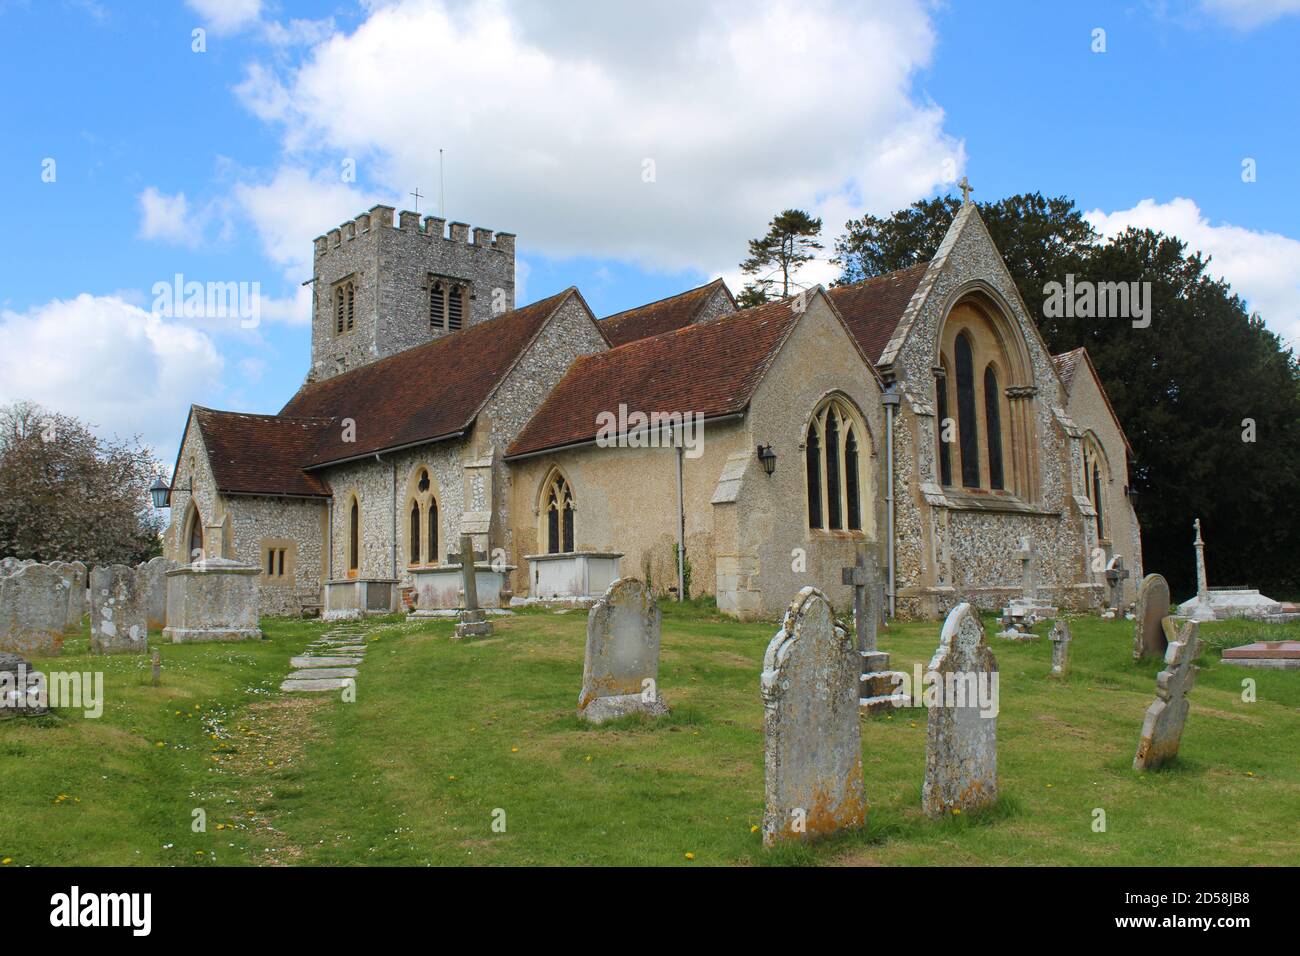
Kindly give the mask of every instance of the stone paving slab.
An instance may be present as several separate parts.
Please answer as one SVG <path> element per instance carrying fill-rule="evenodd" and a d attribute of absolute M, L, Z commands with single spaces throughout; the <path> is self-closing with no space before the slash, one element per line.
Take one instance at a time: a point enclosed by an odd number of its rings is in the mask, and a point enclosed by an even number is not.
<path fill-rule="evenodd" d="M 295 671 L 289 674 L 286 681 L 342 678 L 355 678 L 359 676 L 359 671 L 355 668 L 317 668 Z"/>
<path fill-rule="evenodd" d="M 300 656 L 291 659 L 290 666 L 295 669 L 312 668 L 349 667 L 361 664 L 363 658 L 355 656 Z"/>
<path fill-rule="evenodd" d="M 348 646 L 332 646 L 328 648 L 309 648 L 309 653 L 325 652 L 338 655 L 364 655 L 367 649 L 365 646 L 358 645 L 354 646 Z"/>
<path fill-rule="evenodd" d="M 329 692 L 343 690 L 354 682 L 350 679 L 308 679 L 302 680 L 288 679 L 281 683 L 280 690 L 288 692 Z"/>

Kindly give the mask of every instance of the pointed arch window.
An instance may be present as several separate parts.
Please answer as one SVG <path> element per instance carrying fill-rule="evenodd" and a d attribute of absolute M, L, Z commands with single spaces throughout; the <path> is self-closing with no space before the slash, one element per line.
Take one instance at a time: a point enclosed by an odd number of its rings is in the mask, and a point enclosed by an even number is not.
<path fill-rule="evenodd" d="M 334 293 L 335 335 L 341 335 L 353 330 L 355 326 L 355 285 L 351 280 L 336 285 Z"/>
<path fill-rule="evenodd" d="M 419 564 L 421 555 L 420 548 L 421 522 L 420 506 L 418 502 L 412 502 L 410 514 L 409 545 L 410 554 L 409 563 L 413 565 Z"/>
<path fill-rule="evenodd" d="M 1095 527 L 1098 540 L 1104 540 L 1106 532 L 1104 498 L 1105 490 L 1109 483 L 1109 470 L 1102 446 L 1093 433 L 1088 431 L 1084 437 L 1082 451 L 1082 482 L 1083 492 L 1093 506 L 1095 513 Z"/>
<path fill-rule="evenodd" d="M 429 324 L 432 329 L 446 330 L 446 284 L 439 280 L 435 280 L 430 283 L 429 304 Z"/>
<path fill-rule="evenodd" d="M 952 471 L 950 443 L 945 439 L 949 429 L 949 410 L 946 368 L 942 367 L 936 377 L 936 396 L 938 451 L 939 471 L 941 484 L 946 487 L 952 485 Z"/>
<path fill-rule="evenodd" d="M 1000 406 L 1000 398 L 997 376 L 992 364 L 985 368 L 984 377 L 985 423 L 987 434 L 988 468 L 990 489 L 1004 490 L 1004 479 Z"/>
<path fill-rule="evenodd" d="M 805 461 L 807 485 L 809 528 L 822 530 L 862 530 L 862 469 L 860 436 L 865 431 L 856 414 L 846 402 L 838 398 L 830 398 L 819 407 L 808 428 L 805 445 Z"/>
<path fill-rule="evenodd" d="M 1096 513 L 1096 527 L 1098 539 L 1105 539 L 1105 531 L 1103 511 L 1102 480 L 1098 464 L 1094 461 L 1092 472 L 1093 501 Z"/>
<path fill-rule="evenodd" d="M 449 290 L 447 304 L 447 329 L 453 331 L 461 329 L 463 325 L 465 297 L 465 291 L 463 286 L 459 284 L 453 284 Z"/>
<path fill-rule="evenodd" d="M 203 529 L 202 520 L 196 507 L 191 503 L 188 521 L 187 538 L 188 555 L 190 561 L 203 557 L 204 553 L 203 540 Z"/>
<path fill-rule="evenodd" d="M 428 563 L 437 563 L 439 551 L 438 505 L 436 499 L 430 498 L 428 509 Z"/>
<path fill-rule="evenodd" d="M 354 497 L 350 506 L 348 541 L 348 571 L 354 577 L 359 567 L 359 548 L 360 544 L 359 503 Z"/>
<path fill-rule="evenodd" d="M 963 331 L 956 338 L 954 348 L 956 379 L 959 443 L 961 462 L 961 480 L 964 487 L 980 487 L 979 441 L 976 408 L 972 347 L 969 339 Z"/>
<path fill-rule="evenodd" d="M 569 553 L 574 552 L 574 502 L 572 490 L 562 475 L 557 471 L 552 473 L 545 492 L 544 501 L 546 548 L 548 554 Z"/>

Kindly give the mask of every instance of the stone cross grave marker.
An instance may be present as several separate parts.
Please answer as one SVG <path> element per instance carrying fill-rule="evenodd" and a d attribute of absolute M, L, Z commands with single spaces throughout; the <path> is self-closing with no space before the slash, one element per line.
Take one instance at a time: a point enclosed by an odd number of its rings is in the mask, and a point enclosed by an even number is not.
<path fill-rule="evenodd" d="M 1068 624 L 1064 619 L 1058 619 L 1054 623 L 1048 638 L 1052 643 L 1052 654 L 1051 675 L 1058 677 L 1064 677 L 1068 675 L 1069 669 L 1069 647 L 1072 637 Z"/>
<path fill-rule="evenodd" d="M 923 812 L 932 818 L 989 805 L 997 800 L 996 722 L 998 665 L 987 641 L 980 618 L 969 602 L 956 605 L 944 622 L 939 646 L 928 667 L 936 682 L 927 692 L 928 714 L 925 776 L 922 794 Z M 942 689 L 939 701 L 928 701 L 932 690 Z"/>
<path fill-rule="evenodd" d="M 633 713 L 666 714 L 668 709 L 659 692 L 657 681 L 661 626 L 661 612 L 652 595 L 641 581 L 634 578 L 621 578 L 613 581 L 589 612 L 583 678 L 578 705 L 580 716 L 594 724 Z"/>
<path fill-rule="evenodd" d="M 1167 616 L 1162 623 L 1168 634 L 1169 642 L 1165 657 L 1166 668 L 1157 675 L 1157 698 L 1147 709 L 1133 765 L 1136 770 L 1154 769 L 1177 756 L 1181 738 L 1190 707 L 1188 697 L 1195 680 L 1195 659 L 1199 652 L 1198 622 L 1188 621 L 1178 631 L 1178 621 Z"/>
<path fill-rule="evenodd" d="M 877 633 L 879 617 L 878 597 L 879 573 L 873 556 L 869 557 L 866 547 L 858 547 L 854 566 L 842 568 L 842 584 L 854 587 L 854 621 L 858 652 L 873 652 L 877 650 Z"/>
<path fill-rule="evenodd" d="M 492 623 L 488 620 L 484 611 L 479 608 L 476 581 L 475 555 L 471 535 L 461 535 L 460 562 L 464 596 L 464 609 L 460 612 L 453 636 L 454 639 L 490 636 L 493 632 Z"/>
<path fill-rule="evenodd" d="M 760 685 L 764 703 L 766 809 L 763 820 L 763 843 L 769 847 L 781 842 L 811 839 L 865 824 L 865 812 L 858 693 L 860 662 L 853 637 L 834 622 L 831 607 L 822 591 L 806 586 L 788 608 L 781 627 L 766 649 Z"/>
<path fill-rule="evenodd" d="M 1168 645 L 1162 623 L 1170 611 L 1170 591 L 1166 580 L 1161 574 L 1146 575 L 1139 586 L 1135 610 L 1135 632 L 1133 656 L 1135 660 L 1158 655 L 1163 656 Z"/>

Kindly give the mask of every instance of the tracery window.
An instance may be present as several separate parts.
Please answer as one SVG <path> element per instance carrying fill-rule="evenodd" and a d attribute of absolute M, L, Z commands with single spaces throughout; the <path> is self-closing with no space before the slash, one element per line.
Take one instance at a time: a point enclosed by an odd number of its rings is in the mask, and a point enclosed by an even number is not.
<path fill-rule="evenodd" d="M 553 470 L 545 486 L 542 504 L 545 532 L 546 550 L 547 554 L 568 553 L 574 552 L 574 500 L 572 490 L 562 474 L 557 470 Z"/>
<path fill-rule="evenodd" d="M 865 431 L 860 419 L 849 404 L 838 396 L 827 399 L 818 407 L 809 424 L 805 440 L 805 464 L 809 528 L 819 530 L 862 530 L 862 437 Z"/>

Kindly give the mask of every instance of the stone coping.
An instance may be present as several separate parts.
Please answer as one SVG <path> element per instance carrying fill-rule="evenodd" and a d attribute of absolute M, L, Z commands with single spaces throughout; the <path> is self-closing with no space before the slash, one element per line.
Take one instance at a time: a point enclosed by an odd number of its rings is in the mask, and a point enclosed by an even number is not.
<path fill-rule="evenodd" d="M 332 579 L 325 582 L 328 585 L 337 585 L 359 583 L 370 583 L 393 584 L 398 583 L 400 579 L 396 578 L 366 577 L 358 577 L 354 578 Z"/>
<path fill-rule="evenodd" d="M 549 561 L 580 557 L 620 559 L 625 553 L 617 552 L 585 551 L 566 552 L 528 555 L 524 556 L 527 561 Z"/>
<path fill-rule="evenodd" d="M 243 563 L 235 560 L 222 558 L 207 558 L 202 561 L 176 567 L 166 571 L 165 575 L 169 577 L 187 574 L 211 574 L 215 573 L 253 575 L 260 575 L 262 572 L 260 567 Z"/>
<path fill-rule="evenodd" d="M 412 575 L 444 572 L 461 572 L 462 564 L 442 564 L 428 567 L 408 567 L 408 573 Z M 489 562 L 477 562 L 473 563 L 477 572 L 482 571 L 486 573 L 502 573 L 517 570 L 517 565 L 506 565 L 494 566 Z"/>
<path fill-rule="evenodd" d="M 1018 498 L 1010 496 L 991 495 L 987 497 L 972 495 L 956 491 L 945 490 L 946 507 L 950 510 L 992 513 L 1003 513 L 1020 514 L 1044 517 L 1060 517 L 1060 511 L 1029 504 Z"/>

